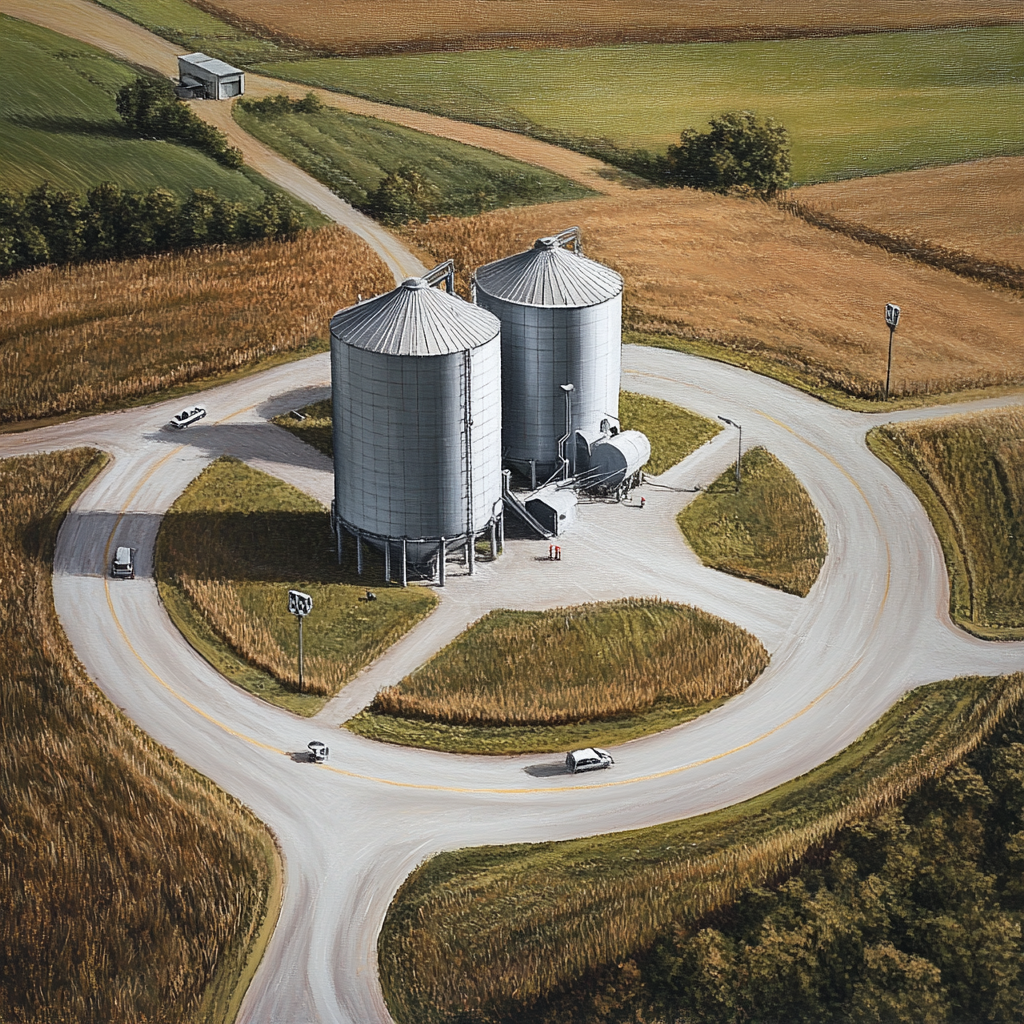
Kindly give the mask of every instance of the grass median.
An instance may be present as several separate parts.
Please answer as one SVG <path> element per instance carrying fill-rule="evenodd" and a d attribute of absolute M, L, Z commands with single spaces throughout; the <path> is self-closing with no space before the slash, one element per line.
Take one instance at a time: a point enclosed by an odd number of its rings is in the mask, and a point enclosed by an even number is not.
<path fill-rule="evenodd" d="M 754 448 L 742 454 L 740 486 L 736 484 L 735 463 L 679 514 L 677 520 L 686 538 L 704 564 L 724 572 L 805 597 L 816 580 L 827 553 L 827 540 L 821 516 L 793 473 L 764 448 Z"/>
<path fill-rule="evenodd" d="M 63 632 L 53 604 L 51 577 L 55 537 L 65 512 L 106 461 L 97 451 L 79 449 L 0 461 L 0 487 L 7 511 L 0 529 L 0 568 L 8 591 L 0 612 L 0 675 L 5 680 L 0 723 L 5 739 L 0 774 L 4 827 L 0 831 L 0 857 L 9 870 L 0 873 L 0 1020 L 91 1020 L 130 1024 L 138 1020 L 231 1022 L 277 911 L 279 865 L 271 836 L 244 807 L 144 735 L 115 709 L 91 682 Z"/>
<path fill-rule="evenodd" d="M 531 1013 L 540 1003 L 560 993 L 579 992 L 579 1002 L 595 995 L 591 982 L 599 968 L 624 963 L 667 935 L 688 933 L 711 913 L 727 906 L 747 887 L 764 885 L 786 875 L 811 851 L 825 849 L 841 828 L 894 805 L 978 747 L 1024 699 L 1024 675 L 995 678 L 966 678 L 924 686 L 909 693 L 853 744 L 814 771 L 751 800 L 707 815 L 647 828 L 564 842 L 465 849 L 435 856 L 413 872 L 395 897 L 378 940 L 378 964 L 389 1010 L 399 1024 L 441 1024 L 464 1019 L 512 1022 L 571 1019 Z M 600 993 L 614 1007 L 614 991 Z"/>
<path fill-rule="evenodd" d="M 946 417 L 937 420 L 889 424 L 870 431 L 867 439 L 869 447 L 910 486 L 928 513 L 943 550 L 950 580 L 950 615 L 959 626 L 984 639 L 1024 640 L 1024 413 L 1018 407 L 1008 409 Z"/>
<path fill-rule="evenodd" d="M 765 668 L 769 656 L 757 639 L 736 626 L 701 610 L 652 599 L 628 600 L 539 611 L 491 611 L 401 683 L 380 691 L 368 709 L 346 723 L 351 732 L 405 745 L 468 753 L 538 753 L 588 745 L 612 745 L 675 725 L 706 712 L 747 687 Z"/>
<path fill-rule="evenodd" d="M 437 600 L 429 589 L 384 587 L 381 559 L 369 553 L 362 578 L 357 576 L 353 550 L 341 566 L 335 563 L 328 513 L 319 503 L 284 483 L 230 458 L 221 458 L 205 470 L 180 497 L 163 521 L 157 543 L 156 571 L 161 595 L 172 618 L 192 645 L 223 674 L 245 690 L 299 714 L 312 715 L 351 678 L 432 610 Z M 312 595 L 315 606 L 304 622 L 304 681 L 299 689 L 297 620 L 287 610 L 288 589 L 299 589 Z M 366 585 L 375 587 L 377 600 L 365 600 Z"/>

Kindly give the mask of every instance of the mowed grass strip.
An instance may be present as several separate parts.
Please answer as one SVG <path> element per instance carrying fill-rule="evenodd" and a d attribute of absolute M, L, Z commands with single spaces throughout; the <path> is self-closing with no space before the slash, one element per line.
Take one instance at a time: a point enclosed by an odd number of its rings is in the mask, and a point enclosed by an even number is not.
<path fill-rule="evenodd" d="M 681 461 L 720 431 L 718 424 L 666 401 L 622 390 L 619 397 L 620 421 L 623 429 L 643 431 L 650 439 L 652 455 L 645 471 L 656 476 Z M 313 403 L 298 410 L 306 419 L 299 421 L 287 413 L 277 417 L 273 421 L 329 457 L 333 457 L 332 416 L 331 399 Z"/>
<path fill-rule="evenodd" d="M 676 521 L 704 565 L 805 598 L 816 580 L 827 554 L 827 538 L 821 517 L 804 488 L 788 468 L 764 448 L 754 448 L 742 454 L 740 487 L 735 483 L 735 463 L 679 514 Z"/>
<path fill-rule="evenodd" d="M 168 513 L 158 535 L 156 569 L 162 597 L 187 638 L 215 665 L 238 685 L 298 713 L 313 714 L 356 673 L 398 639 L 437 604 L 435 595 L 422 587 L 384 588 L 379 558 L 369 557 L 363 578 L 356 575 L 354 545 L 348 545 L 348 560 L 337 566 L 327 509 L 291 486 L 226 456 L 213 463 L 188 487 Z M 287 610 L 287 590 L 299 589 L 312 595 L 315 606 L 304 622 L 304 686 L 299 690 L 297 620 Z M 378 587 L 376 602 L 365 601 L 366 585 Z"/>
<path fill-rule="evenodd" d="M 757 639 L 736 626 L 700 610 L 653 599 L 630 599 L 537 611 L 491 611 L 400 684 L 380 690 L 367 712 L 348 724 L 353 731 L 383 739 L 450 750 L 498 753 L 564 749 L 567 740 L 624 739 L 662 729 L 710 708 L 747 687 L 765 668 L 769 656 Z"/>
<path fill-rule="evenodd" d="M 377 943 L 382 988 L 391 1014 L 399 1024 L 444 1024 L 463 1015 L 503 1023 L 524 1020 L 538 1001 L 578 983 L 596 970 L 644 952 L 659 935 L 671 928 L 692 928 L 713 911 L 728 906 L 745 887 L 767 884 L 792 868 L 809 851 L 824 846 L 845 825 L 868 818 L 905 797 L 977 748 L 1024 699 L 1024 675 L 963 678 L 922 687 L 905 696 L 856 742 L 812 772 L 753 799 L 713 813 L 653 827 L 565 842 L 472 848 L 437 855 L 415 870 L 395 896 Z"/>
<path fill-rule="evenodd" d="M 437 192 L 432 214 L 473 215 L 487 209 L 581 198 L 591 191 L 550 172 L 523 164 L 493 153 L 370 118 L 328 108 L 312 113 L 275 111 L 265 112 L 244 100 L 234 106 L 233 115 L 247 132 L 288 158 L 353 205 L 363 208 L 386 175 L 410 166 Z"/>
<path fill-rule="evenodd" d="M 393 284 L 388 270 L 366 243 L 339 227 L 301 234 L 296 241 L 210 248 L 179 254 L 66 268 L 41 267 L 0 282 L 0 424 L 116 408 L 195 389 L 197 383 L 219 381 L 239 369 L 268 365 L 328 348 L 328 318 L 338 307 L 354 303 L 359 293 L 375 294 Z"/>
<path fill-rule="evenodd" d="M 870 431 L 867 444 L 914 490 L 929 515 L 943 548 L 951 585 L 950 612 L 955 621 L 970 632 L 989 639 L 1024 639 L 1024 412 L 1018 407 L 968 414 L 927 421 L 888 424 Z"/>
<path fill-rule="evenodd" d="M 144 735 L 101 695 L 76 657 L 56 617 L 51 586 L 53 544 L 65 511 L 106 460 L 96 451 L 80 449 L 0 461 L 0 487 L 6 512 L 0 525 L 0 570 L 6 594 L 0 609 L 0 678 L 4 679 L 0 715 L 4 754 L 0 761 L 0 862 L 0 1020 L 17 1021 L 191 1022 L 232 1020 L 238 1004 L 237 985 L 268 915 L 273 918 L 277 859 L 271 836 L 244 807 Z"/>
<path fill-rule="evenodd" d="M 455 259 L 461 289 L 468 295 L 468 272 L 487 262 L 529 248 L 537 238 L 574 224 L 581 225 L 586 255 L 615 268 L 625 278 L 625 340 L 681 349 L 736 363 L 776 377 L 836 404 L 864 411 L 881 407 L 889 339 L 883 317 L 884 295 L 897 296 L 904 315 L 895 339 L 891 405 L 923 404 L 938 395 L 1024 383 L 1024 306 L 1013 293 L 893 256 L 873 246 L 809 225 L 803 220 L 767 204 L 682 189 L 658 189 L 619 197 L 496 211 L 465 219 L 443 219 L 405 229 L 404 235 L 439 259 Z"/>
<path fill-rule="evenodd" d="M 143 191 L 162 186 L 184 199 L 196 188 L 209 188 L 228 199 L 258 205 L 269 183 L 252 172 L 227 169 L 195 148 L 164 141 L 138 138 L 123 125 L 115 106 L 116 91 L 138 77 L 138 69 L 117 60 L 97 49 L 37 26 L 0 14 L 0 88 L 5 99 L 0 114 L 0 143 L 5 157 L 0 162 L 0 188 L 27 192 L 46 180 L 57 188 L 80 192 L 110 180 L 128 190 Z"/>
<path fill-rule="evenodd" d="M 651 458 L 644 468 L 648 475 L 659 475 L 681 461 L 719 433 L 722 428 L 715 422 L 663 400 L 627 391 L 620 391 L 619 412 L 622 429 L 642 431 L 651 442 Z"/>
<path fill-rule="evenodd" d="M 604 46 L 575 49 L 511 49 L 260 64 L 259 71 L 277 77 L 597 150 L 608 144 L 664 152 L 684 128 L 703 128 L 710 117 L 727 110 L 749 110 L 774 117 L 788 128 L 792 142 L 794 182 L 808 183 L 1024 152 L 1024 86 L 1018 72 L 1024 57 L 1024 26 L 717 44 Z"/>

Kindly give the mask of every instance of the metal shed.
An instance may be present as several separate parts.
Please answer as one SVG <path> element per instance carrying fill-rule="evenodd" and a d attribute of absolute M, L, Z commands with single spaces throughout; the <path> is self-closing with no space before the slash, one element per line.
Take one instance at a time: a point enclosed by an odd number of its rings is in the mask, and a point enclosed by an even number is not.
<path fill-rule="evenodd" d="M 244 91 L 244 72 L 218 59 L 210 57 L 200 52 L 177 57 L 180 85 L 177 90 L 178 95 L 184 98 L 227 99 L 242 95 Z"/>
<path fill-rule="evenodd" d="M 474 273 L 475 301 L 498 317 L 502 325 L 503 454 L 506 462 L 525 474 L 535 486 L 574 459 L 575 443 L 562 448 L 575 431 L 601 431 L 603 420 L 617 421 L 620 378 L 622 279 L 615 271 L 583 256 L 579 249 L 579 229 L 574 227 L 556 236 L 539 239 L 532 249 L 483 266 Z"/>
<path fill-rule="evenodd" d="M 363 538 L 384 552 L 389 576 L 392 562 L 401 565 L 402 583 L 408 565 L 437 574 L 443 585 L 446 554 L 461 549 L 471 573 L 474 567 L 474 541 L 488 531 L 493 546 L 502 525 L 500 324 L 492 314 L 432 285 L 443 279 L 453 292 L 453 272 L 450 261 L 421 278 L 410 278 L 392 291 L 336 313 L 331 322 L 331 340 L 336 524 L 356 536 L 358 545 Z"/>

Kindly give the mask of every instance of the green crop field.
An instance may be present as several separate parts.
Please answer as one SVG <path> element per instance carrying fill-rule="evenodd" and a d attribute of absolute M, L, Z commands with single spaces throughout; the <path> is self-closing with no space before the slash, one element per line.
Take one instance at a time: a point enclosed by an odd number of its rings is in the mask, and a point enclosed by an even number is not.
<path fill-rule="evenodd" d="M 480 149 L 366 117 L 327 108 L 307 112 L 243 100 L 234 109 L 235 119 L 251 134 L 287 157 L 348 201 L 362 208 L 385 176 L 405 166 L 413 167 L 436 191 L 434 213 L 464 215 L 501 207 L 533 204 L 580 198 L 592 194 L 589 190 L 555 174 Z"/>
<path fill-rule="evenodd" d="M 724 44 L 626 45 L 569 50 L 499 50 L 351 59 L 343 58 L 265 62 L 257 68 L 267 74 L 411 107 L 554 138 L 605 137 L 620 146 L 664 150 L 684 127 L 701 127 L 713 113 L 745 108 L 776 117 L 791 130 L 795 181 L 804 183 L 1024 151 L 1024 27 L 1007 27 Z"/>
<path fill-rule="evenodd" d="M 47 180 L 58 188 L 83 191 L 103 181 L 112 181 L 127 189 L 142 190 L 163 186 L 185 197 L 195 188 L 211 188 L 230 200 L 260 202 L 263 180 L 253 173 L 229 170 L 195 149 L 163 141 L 138 139 L 123 128 L 115 109 L 116 90 L 136 77 L 136 70 L 92 48 L 42 28 L 0 15 L 0 89 L 4 98 L 0 119 L 0 187 L 24 192 Z"/>

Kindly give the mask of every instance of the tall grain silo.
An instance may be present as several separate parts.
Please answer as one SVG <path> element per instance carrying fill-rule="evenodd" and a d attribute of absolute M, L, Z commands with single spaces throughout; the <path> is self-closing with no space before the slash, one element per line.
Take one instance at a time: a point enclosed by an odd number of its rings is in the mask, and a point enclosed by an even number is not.
<path fill-rule="evenodd" d="M 331 320 L 331 340 L 336 529 L 343 527 L 360 541 L 365 540 L 384 552 L 389 579 L 392 564 L 399 565 L 404 584 L 407 564 L 432 572 L 434 564 L 443 585 L 445 553 L 461 547 L 472 573 L 475 537 L 489 531 L 493 546 L 502 513 L 500 373 L 501 369 L 500 324 L 494 316 L 452 294 L 452 268 L 449 261 L 423 278 L 410 278 L 390 292 L 338 312 Z M 432 287 L 445 278 L 448 292 Z"/>
<path fill-rule="evenodd" d="M 583 256 L 579 249 L 579 228 L 573 228 L 558 235 L 537 240 L 532 249 L 482 266 L 474 275 L 475 301 L 501 320 L 503 428 L 503 459 L 537 484 L 572 462 L 576 448 L 570 437 L 563 451 L 564 436 L 579 431 L 592 435 L 601 432 L 604 420 L 617 425 L 621 354 L 622 277 L 610 269 Z M 564 247 L 574 242 L 573 252 Z"/>

